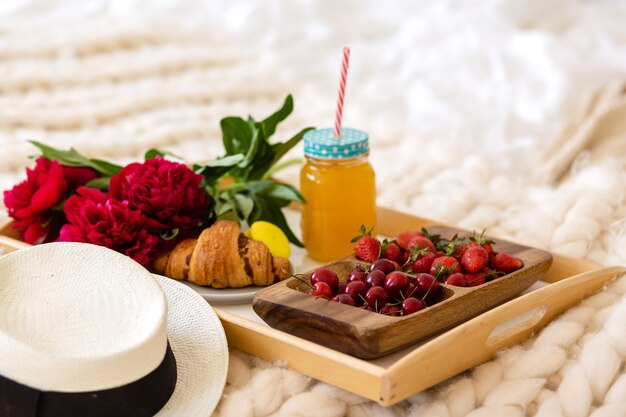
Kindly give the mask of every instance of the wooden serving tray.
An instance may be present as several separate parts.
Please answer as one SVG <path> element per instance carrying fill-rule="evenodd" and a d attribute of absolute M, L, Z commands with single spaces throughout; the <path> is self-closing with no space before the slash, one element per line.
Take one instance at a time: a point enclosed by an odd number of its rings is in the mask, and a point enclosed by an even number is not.
<path fill-rule="evenodd" d="M 253 301 L 253 310 L 272 327 L 348 354 L 356 357 L 368 359 L 380 357 L 401 349 L 440 332 L 451 328 L 512 298 L 535 283 L 548 269 L 553 261 L 549 252 L 497 239 L 496 250 L 516 256 L 524 262 L 523 268 L 497 279 L 475 287 L 458 287 L 441 283 L 437 303 L 416 313 L 402 317 L 391 317 L 311 296 L 305 292 L 308 288 L 301 280 L 309 280 L 311 272 L 304 274 L 300 279 L 292 278 L 273 285 L 257 292 Z M 336 272 L 343 283 L 351 270 L 364 263 L 352 257 L 325 265 Z M 432 226 L 427 229 L 432 234 L 437 234 L 446 239 L 451 239 L 454 235 L 471 236 L 470 232 L 446 226 Z"/>
<path fill-rule="evenodd" d="M 400 351 L 375 360 L 360 359 L 270 327 L 255 314 L 250 305 L 236 305 L 214 308 L 221 320 L 227 336 L 229 346 L 272 362 L 279 361 L 300 372 L 378 402 L 383 405 L 392 405 L 490 359 L 498 350 L 520 342 L 536 333 L 556 316 L 597 290 L 616 277 L 626 273 L 626 267 L 608 267 L 552 253 L 553 263 L 541 280 L 547 283 L 553 283 L 518 297 L 470 320 L 424 343 L 418 343 Z M 433 225 L 433 221 L 381 207 L 378 207 L 378 229 L 382 235 L 394 236 L 400 231 Z M 12 228 L 9 220 L 0 218 L 0 246 L 5 252 L 27 247 Z M 286 213 L 291 229 L 299 231 L 300 214 L 294 210 Z M 315 267 L 295 249 L 296 266 Z"/>

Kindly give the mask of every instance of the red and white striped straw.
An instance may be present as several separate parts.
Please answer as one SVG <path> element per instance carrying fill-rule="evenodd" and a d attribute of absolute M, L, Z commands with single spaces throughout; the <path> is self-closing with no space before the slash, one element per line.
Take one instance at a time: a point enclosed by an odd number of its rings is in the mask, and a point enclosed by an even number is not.
<path fill-rule="evenodd" d="M 350 49 L 347 47 L 343 47 L 343 55 L 339 88 L 337 106 L 335 118 L 334 131 L 334 137 L 338 139 L 341 135 L 341 130 L 342 116 L 344 100 L 346 84 L 347 73 L 349 65 Z"/>

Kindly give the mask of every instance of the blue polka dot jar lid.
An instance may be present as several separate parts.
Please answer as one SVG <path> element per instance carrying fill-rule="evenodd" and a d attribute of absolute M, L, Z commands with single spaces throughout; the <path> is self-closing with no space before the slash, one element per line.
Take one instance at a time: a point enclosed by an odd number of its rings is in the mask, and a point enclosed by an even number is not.
<path fill-rule="evenodd" d="M 325 128 L 307 132 L 304 137 L 304 151 L 306 156 L 322 159 L 345 159 L 357 157 L 367 154 L 369 151 L 368 133 L 359 130 L 348 128 L 341 128 L 341 137 L 337 138 L 333 137 L 333 128 Z"/>

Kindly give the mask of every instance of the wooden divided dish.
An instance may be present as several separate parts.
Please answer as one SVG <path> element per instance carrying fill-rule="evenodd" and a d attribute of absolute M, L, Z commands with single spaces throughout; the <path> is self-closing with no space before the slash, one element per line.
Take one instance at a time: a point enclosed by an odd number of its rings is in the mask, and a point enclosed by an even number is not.
<path fill-rule="evenodd" d="M 391 317 L 309 295 L 305 292 L 308 288 L 300 279 L 292 278 L 258 291 L 253 301 L 253 309 L 269 326 L 357 357 L 369 359 L 386 355 L 462 323 L 514 297 L 540 279 L 552 264 L 552 256 L 545 251 L 497 239 L 494 250 L 511 254 L 521 259 L 525 265 L 521 269 L 497 279 L 475 287 L 456 287 L 441 283 L 438 302 L 419 312 L 404 317 Z M 363 263 L 353 258 L 347 258 L 332 263 L 327 266 L 334 270 L 343 282 L 350 270 Z M 450 239 L 455 233 L 465 237 L 471 234 L 463 230 L 444 226 L 430 226 L 429 232 Z M 307 281 L 311 272 L 302 275 Z"/>

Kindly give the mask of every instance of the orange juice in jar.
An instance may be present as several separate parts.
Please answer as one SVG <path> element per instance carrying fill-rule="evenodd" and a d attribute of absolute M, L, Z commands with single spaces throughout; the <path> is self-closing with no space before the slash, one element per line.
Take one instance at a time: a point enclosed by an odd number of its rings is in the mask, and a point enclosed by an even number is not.
<path fill-rule="evenodd" d="M 334 138 L 332 128 L 309 131 L 304 137 L 306 163 L 301 170 L 300 183 L 300 190 L 306 200 L 302 213 L 302 236 L 305 247 L 310 257 L 320 261 L 328 261 L 346 256 L 352 253 L 354 244 L 349 241 L 359 234 L 360 225 L 365 225 L 368 230 L 376 224 L 375 179 L 374 171 L 368 160 L 369 148 L 367 132 L 342 127 L 340 138 Z"/>

